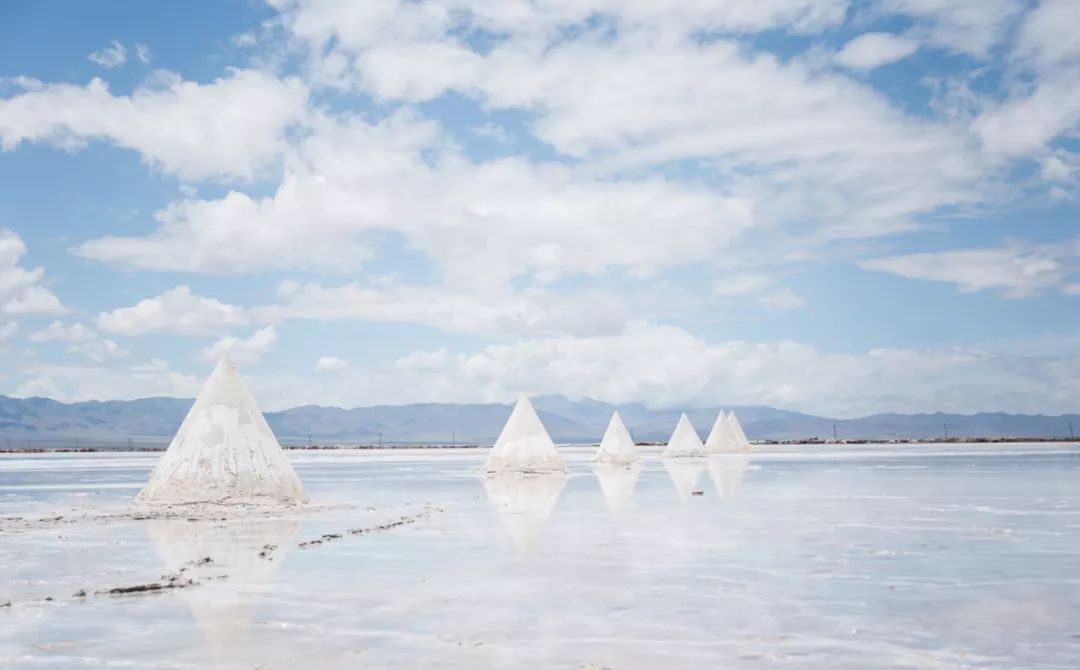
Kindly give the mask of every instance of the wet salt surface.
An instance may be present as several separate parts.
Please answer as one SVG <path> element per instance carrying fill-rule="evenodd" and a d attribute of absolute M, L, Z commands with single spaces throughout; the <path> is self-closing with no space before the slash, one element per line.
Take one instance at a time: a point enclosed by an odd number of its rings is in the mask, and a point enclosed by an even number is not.
<path fill-rule="evenodd" d="M 0 663 L 16 667 L 73 667 L 113 663 L 138 667 L 293 667 L 305 661 L 321 667 L 889 667 L 1076 667 L 1080 647 L 1080 445 L 905 446 L 775 448 L 747 459 L 732 455 L 698 462 L 662 463 L 654 450 L 639 471 L 592 470 L 589 449 L 564 449 L 571 471 L 565 479 L 483 481 L 473 474 L 485 456 L 484 450 L 290 453 L 313 501 L 336 506 L 281 516 L 232 520 L 79 520 L 79 514 L 116 514 L 139 489 L 157 454 L 0 455 L 0 517 L 65 515 L 72 522 L 23 528 L 0 524 L 0 606 Z M 154 582 L 169 574 L 191 575 L 198 585 L 154 594 L 94 595 L 96 590 Z M 378 530 L 405 517 L 413 522 Z"/>

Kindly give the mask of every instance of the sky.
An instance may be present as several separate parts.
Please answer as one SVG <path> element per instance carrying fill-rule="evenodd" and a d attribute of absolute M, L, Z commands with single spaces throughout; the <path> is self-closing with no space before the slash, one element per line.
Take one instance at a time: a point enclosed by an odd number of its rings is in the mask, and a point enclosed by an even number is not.
<path fill-rule="evenodd" d="M 764 0 L 753 3 L 717 0 L 374 0 L 352 3 L 312 0 L 78 3 L 37 0 L 0 4 L 0 394 L 71 401 L 195 395 L 219 355 L 229 350 L 265 410 L 312 404 L 347 407 L 415 402 L 506 402 L 518 395 L 555 393 L 668 408 L 763 404 L 842 418 L 884 412 L 1001 411 L 1055 414 L 1080 411 L 1080 3 L 1070 0 Z"/>

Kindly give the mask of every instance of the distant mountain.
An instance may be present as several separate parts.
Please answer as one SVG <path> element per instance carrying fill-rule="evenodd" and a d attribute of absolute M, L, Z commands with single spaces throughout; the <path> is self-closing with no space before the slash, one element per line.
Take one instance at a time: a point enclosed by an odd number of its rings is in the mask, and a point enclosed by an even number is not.
<path fill-rule="evenodd" d="M 395 444 L 426 443 L 491 444 L 495 439 L 511 409 L 511 404 L 469 404 L 429 403 L 394 406 L 387 405 L 349 409 L 315 406 L 304 406 L 266 414 L 269 423 L 282 442 L 359 442 Z M 43 398 L 16 399 L 0 395 L 0 448 L 11 446 L 66 444 L 115 443 L 160 444 L 174 434 L 193 401 L 188 399 L 150 398 L 128 401 L 63 403 Z M 838 420 L 768 407 L 733 407 L 750 439 L 832 438 L 834 424 L 840 437 L 847 439 L 942 437 L 947 424 L 950 437 L 1068 437 L 1070 421 L 1080 431 L 1080 415 L 1049 416 L 984 413 L 969 415 L 945 414 L 881 414 L 855 419 Z M 678 418 L 680 410 L 650 409 L 638 403 L 617 406 L 591 399 L 573 400 L 558 395 L 534 397 L 534 405 L 556 442 L 598 442 L 614 409 L 618 409 L 636 441 L 666 441 Z M 689 417 L 704 438 L 719 409 L 703 408 L 688 411 Z"/>

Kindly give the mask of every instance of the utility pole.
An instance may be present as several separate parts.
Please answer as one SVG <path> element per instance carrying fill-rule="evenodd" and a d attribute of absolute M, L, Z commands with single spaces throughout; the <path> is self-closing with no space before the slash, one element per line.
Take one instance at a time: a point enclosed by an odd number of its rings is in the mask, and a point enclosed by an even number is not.
<path fill-rule="evenodd" d="M 837 431 L 836 426 L 834 423 L 832 427 L 833 429 L 834 439 L 834 443 L 838 443 Z"/>
<path fill-rule="evenodd" d="M 944 433 L 945 441 L 948 441 L 949 437 L 948 436 L 948 430 L 947 423 L 945 423 L 944 426 Z"/>
<path fill-rule="evenodd" d="M 1069 428 L 1070 440 L 1074 440 L 1073 426 L 1071 421 L 1069 421 Z"/>
<path fill-rule="evenodd" d="M 456 431 L 452 431 L 452 447 L 456 447 Z"/>
<path fill-rule="evenodd" d="M 380 431 L 378 434 L 378 446 L 381 450 L 382 446 L 382 434 Z"/>

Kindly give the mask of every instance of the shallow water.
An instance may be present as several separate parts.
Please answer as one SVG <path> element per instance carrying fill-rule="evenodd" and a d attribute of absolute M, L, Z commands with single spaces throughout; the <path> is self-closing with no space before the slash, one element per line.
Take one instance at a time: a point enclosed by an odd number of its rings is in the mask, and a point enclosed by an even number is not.
<path fill-rule="evenodd" d="M 732 455 L 699 462 L 664 463 L 651 451 L 640 471 L 592 470 L 588 449 L 565 449 L 572 472 L 564 478 L 484 481 L 473 474 L 485 455 L 481 450 L 290 453 L 313 500 L 357 505 L 266 520 L 211 521 L 143 520 L 59 524 L 0 533 L 0 605 L 0 664 L 67 667 L 112 663 L 140 667 L 292 667 L 317 658 L 317 667 L 897 667 L 1076 667 L 1080 647 L 1080 445 L 775 447 L 747 458 Z M 72 515 L 73 510 L 116 511 L 138 491 L 157 455 L 140 453 L 0 455 L 0 516 Z M 189 569 L 200 585 L 153 595 L 93 595 L 96 590 L 154 581 L 208 556 L 213 565 Z M 347 530 L 372 527 L 404 516 L 418 521 L 390 529 L 350 536 Z M 326 534 L 343 535 L 315 545 L 297 546 Z"/>

